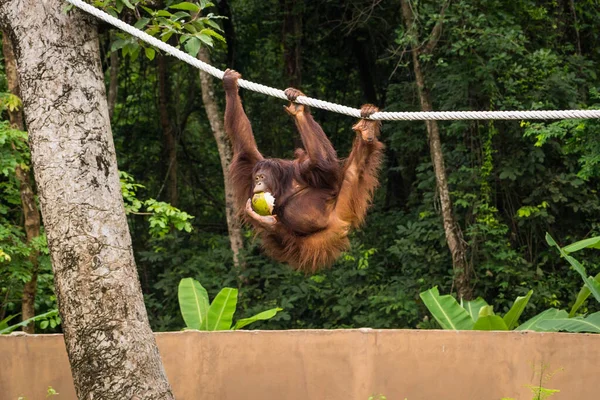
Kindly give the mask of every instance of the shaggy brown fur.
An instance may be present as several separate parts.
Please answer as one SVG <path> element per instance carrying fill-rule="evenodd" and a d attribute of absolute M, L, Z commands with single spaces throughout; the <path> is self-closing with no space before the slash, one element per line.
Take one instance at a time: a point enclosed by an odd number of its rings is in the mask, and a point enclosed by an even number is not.
<path fill-rule="evenodd" d="M 226 94 L 225 128 L 233 146 L 234 156 L 229 172 L 232 182 L 237 207 L 242 219 L 253 226 L 262 239 L 265 252 L 271 257 L 306 272 L 315 272 L 321 267 L 330 266 L 349 245 L 348 234 L 351 228 L 357 228 L 362 224 L 378 183 L 378 172 L 382 159 L 383 145 L 379 140 L 380 122 L 362 119 L 352 127 L 357 133 L 351 153 L 345 162 L 340 162 L 332 145 L 321 128 L 306 107 L 292 102 L 303 93 L 291 88 L 285 91 L 292 103 L 285 109 L 293 118 L 303 141 L 304 149 L 297 149 L 295 160 L 265 159 L 258 150 L 249 120 L 244 112 L 238 92 L 237 80 L 240 76 L 236 71 L 226 70 L 224 79 Z M 261 217 L 249 208 L 248 199 L 252 197 L 256 180 L 261 180 L 275 197 L 274 216 Z M 379 110 L 374 106 L 368 104 L 361 107 L 361 114 L 364 119 Z"/>

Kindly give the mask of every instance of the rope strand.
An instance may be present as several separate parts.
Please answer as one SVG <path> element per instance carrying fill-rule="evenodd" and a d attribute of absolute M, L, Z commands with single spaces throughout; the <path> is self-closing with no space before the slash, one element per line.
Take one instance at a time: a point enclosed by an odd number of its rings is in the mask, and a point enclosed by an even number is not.
<path fill-rule="evenodd" d="M 457 111 L 425 112 L 388 112 L 384 111 L 373 114 L 369 119 L 390 121 L 401 120 L 492 120 L 551 119 L 600 118 L 600 110 L 536 110 L 534 111 Z M 219 79 L 223 79 L 224 72 L 191 56 L 184 52 L 159 40 L 136 28 L 81 0 L 66 0 L 71 4 L 137 38 Z M 357 118 L 361 118 L 360 110 L 345 106 L 300 95 L 295 101 L 298 103 L 321 109 L 351 116 Z M 288 100 L 283 90 L 270 87 L 243 79 L 238 79 L 238 85 L 243 88 L 284 100 Z"/>

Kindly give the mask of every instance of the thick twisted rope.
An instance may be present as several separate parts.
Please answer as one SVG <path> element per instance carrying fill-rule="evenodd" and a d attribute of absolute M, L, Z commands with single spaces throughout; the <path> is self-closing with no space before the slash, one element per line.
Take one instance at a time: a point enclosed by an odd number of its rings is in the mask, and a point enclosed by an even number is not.
<path fill-rule="evenodd" d="M 371 115 L 369 119 L 376 120 L 486 120 L 490 119 L 501 120 L 544 119 L 600 118 L 600 110 L 537 110 L 535 111 L 453 111 L 431 112 L 379 112 Z M 131 35 L 219 79 L 223 79 L 224 72 L 210 65 L 205 63 L 174 47 L 169 45 L 154 37 L 86 3 L 82 0 L 66 0 L 71 4 Z M 361 110 L 300 95 L 295 101 L 301 104 L 359 118 L 361 117 Z M 240 87 L 253 91 L 275 97 L 280 99 L 287 100 L 284 91 L 246 80 L 241 78 L 238 83 Z"/>

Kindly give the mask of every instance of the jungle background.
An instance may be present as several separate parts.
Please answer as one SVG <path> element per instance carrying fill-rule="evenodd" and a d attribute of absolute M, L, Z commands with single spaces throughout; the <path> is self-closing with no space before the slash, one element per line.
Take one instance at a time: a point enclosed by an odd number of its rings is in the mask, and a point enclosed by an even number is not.
<path fill-rule="evenodd" d="M 244 245 L 235 264 L 228 234 L 222 167 L 196 68 L 132 43 L 106 25 L 99 24 L 111 120 L 138 269 L 152 328 L 156 331 L 179 330 L 184 326 L 177 303 L 177 287 L 181 278 L 194 277 L 207 288 L 211 298 L 224 286 L 240 288 L 238 319 L 272 307 L 284 308 L 274 319 L 252 326 L 263 329 L 375 327 L 379 328 L 435 328 L 418 294 L 437 285 L 442 293 L 455 292 L 453 262 L 446 240 L 425 122 L 384 122 L 382 138 L 386 145 L 386 157 L 375 199 L 364 227 L 352 234 L 352 248 L 331 268 L 309 276 L 262 256 L 259 242 L 248 229 L 243 229 Z M 600 104 L 600 80 L 597 73 L 600 56 L 600 6 L 596 0 L 410 1 L 415 23 L 407 30 L 400 0 L 378 1 L 220 0 L 202 10 L 226 17 L 213 19 L 225 41 L 204 38 L 202 45 L 214 44 L 210 51 L 213 66 L 239 70 L 244 78 L 278 88 L 298 87 L 309 96 L 355 107 L 370 101 L 389 111 L 421 111 L 421 105 L 412 54 L 416 52 L 434 110 L 519 110 L 597 108 Z M 600 234 L 600 122 L 591 119 L 554 121 L 439 121 L 439 127 L 454 216 L 464 239 L 473 297 L 481 296 L 503 314 L 515 298 L 535 290 L 523 317 L 528 317 L 550 307 L 568 308 L 581 286 L 581 279 L 543 239 L 547 231 L 562 245 Z M 40 237 L 27 238 L 22 175 L 31 175 L 25 133 L 10 126 L 9 113 L 22 107 L 17 97 L 10 95 L 5 53 L 0 78 L 2 121 L 0 128 L 0 319 L 21 312 L 28 281 L 37 276 L 33 301 L 36 315 L 56 308 L 51 268 L 42 228 Z M 291 157 L 299 139 L 292 122 L 283 110 L 283 101 L 240 90 L 261 152 L 271 157 Z M 313 113 L 342 157 L 348 154 L 354 136 L 351 117 L 314 109 Z M 127 3 L 106 1 L 124 10 L 119 17 L 132 24 L 140 22 L 140 3 L 157 10 L 179 2 L 132 2 L 137 11 L 128 13 Z M 598 256 L 585 250 L 580 258 L 592 274 L 597 274 Z M 215 80 L 211 99 L 223 111 L 224 97 L 220 82 Z M 35 328 L 39 332 L 58 332 L 60 325 L 46 323 Z"/>

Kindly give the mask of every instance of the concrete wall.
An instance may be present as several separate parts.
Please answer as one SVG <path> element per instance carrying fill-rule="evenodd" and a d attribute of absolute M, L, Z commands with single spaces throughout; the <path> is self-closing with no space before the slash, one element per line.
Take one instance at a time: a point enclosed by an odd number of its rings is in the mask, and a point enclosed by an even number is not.
<path fill-rule="evenodd" d="M 157 334 L 157 340 L 168 377 L 178 400 L 365 400 L 371 395 L 382 394 L 389 400 L 499 400 L 503 397 L 513 397 L 520 400 L 532 399 L 531 391 L 525 385 L 538 383 L 540 366 L 547 365 L 544 374 L 556 372 L 543 386 L 561 391 L 551 399 L 598 400 L 600 396 L 597 386 L 600 376 L 600 335 L 552 333 L 472 332 L 361 329 L 357 330 L 260 331 L 186 332 Z M 52 385 L 61 395 L 52 399 L 75 399 L 66 352 L 61 334 L 34 336 L 0 336 L 0 399 L 15 400 L 22 394 L 29 400 L 44 399 L 47 387 Z"/>

